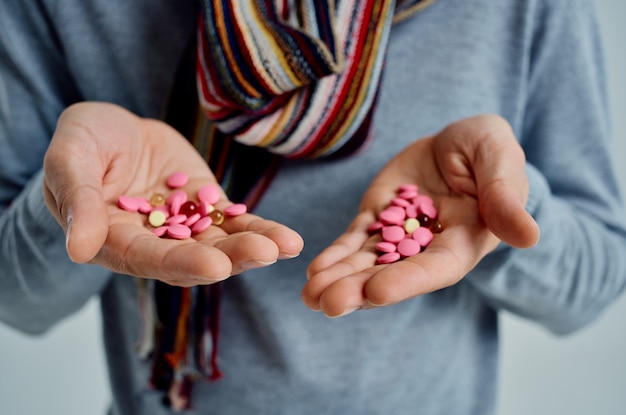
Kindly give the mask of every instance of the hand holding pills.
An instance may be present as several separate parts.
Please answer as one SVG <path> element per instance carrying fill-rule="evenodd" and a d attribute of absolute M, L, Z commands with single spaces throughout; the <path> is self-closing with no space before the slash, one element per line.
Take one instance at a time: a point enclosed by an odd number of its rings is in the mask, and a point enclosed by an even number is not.
<path fill-rule="evenodd" d="M 81 103 L 68 108 L 61 117 L 45 159 L 44 196 L 48 207 L 66 232 L 68 254 L 76 262 L 88 262 L 106 267 L 116 272 L 142 277 L 159 279 L 175 285 L 185 286 L 215 282 L 250 268 L 268 265 L 280 259 L 298 256 L 304 242 L 296 232 L 280 224 L 237 209 L 241 207 L 228 201 L 205 162 L 188 142 L 172 128 L 159 121 L 140 118 L 115 105 L 100 103 Z M 206 226 L 208 214 L 198 203 L 195 208 L 182 199 L 184 194 L 195 200 L 215 198 L 215 209 L 233 216 L 218 226 Z M 161 238 L 152 233 L 162 221 L 170 220 L 169 236 Z M 178 213 L 184 210 L 184 221 L 177 223 L 172 217 L 172 208 Z M 153 208 L 157 205 L 168 205 L 170 210 L 160 216 Z"/>
<path fill-rule="evenodd" d="M 381 170 L 362 199 L 360 212 L 345 232 L 332 244 L 315 258 L 308 268 L 308 281 L 302 292 L 303 302 L 313 310 L 320 310 L 330 317 L 345 315 L 354 310 L 389 305 L 455 284 L 502 241 L 515 247 L 524 248 L 533 246 L 538 241 L 539 229 L 534 219 L 524 210 L 529 191 L 525 171 L 525 157 L 508 124 L 497 116 L 485 115 L 457 121 L 435 135 L 418 140 L 403 150 Z M 431 240 L 427 248 L 414 255 L 382 265 L 378 259 L 383 249 L 393 249 L 382 242 L 399 243 L 406 235 L 393 235 L 393 228 L 385 238 L 378 232 L 372 232 L 371 225 L 380 220 L 380 215 L 397 195 L 398 187 L 407 183 L 417 184 L 420 193 L 431 198 L 444 229 Z"/>

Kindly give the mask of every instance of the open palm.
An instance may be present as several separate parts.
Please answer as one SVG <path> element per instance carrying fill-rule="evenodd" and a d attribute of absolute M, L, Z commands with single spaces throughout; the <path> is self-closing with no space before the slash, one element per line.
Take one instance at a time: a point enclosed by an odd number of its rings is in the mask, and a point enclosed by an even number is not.
<path fill-rule="evenodd" d="M 124 211 L 116 205 L 119 195 L 142 196 L 148 198 L 155 193 L 169 194 L 165 179 L 175 171 L 186 171 L 190 179 L 184 190 L 193 196 L 201 186 L 210 183 L 216 184 L 215 178 L 204 161 L 187 141 L 171 127 L 159 121 L 140 118 L 115 105 L 102 103 L 82 103 L 67 109 L 61 117 L 45 159 L 45 173 L 44 194 L 47 205 L 66 232 L 68 253 L 75 262 L 88 262 L 104 266 L 114 271 L 141 277 L 160 279 L 171 284 L 187 286 L 218 281 L 247 269 L 271 264 L 279 259 L 297 256 L 302 249 L 303 241 L 297 233 L 285 226 L 248 213 L 226 221 L 220 226 L 212 226 L 192 239 L 178 240 L 155 237 L 145 223 L 145 216 Z M 231 204 L 223 193 L 218 208 Z"/>
<path fill-rule="evenodd" d="M 371 184 L 362 200 L 359 213 L 344 234 L 313 260 L 308 269 L 308 281 L 302 292 L 303 303 L 315 310 L 322 310 L 327 316 L 340 316 L 355 310 L 392 304 L 455 284 L 502 241 L 521 248 L 533 246 L 537 241 L 539 233 L 536 223 L 524 209 L 528 193 L 524 155 L 507 123 L 498 116 L 485 115 L 462 120 L 451 125 L 437 134 L 412 143 L 385 166 Z M 375 265 L 377 255 L 374 244 L 381 240 L 379 234 L 371 235 L 366 230 L 393 196 L 398 186 L 405 183 L 416 183 L 420 193 L 430 196 L 436 204 L 444 230 L 438 234 L 423 252 L 391 264 Z"/>

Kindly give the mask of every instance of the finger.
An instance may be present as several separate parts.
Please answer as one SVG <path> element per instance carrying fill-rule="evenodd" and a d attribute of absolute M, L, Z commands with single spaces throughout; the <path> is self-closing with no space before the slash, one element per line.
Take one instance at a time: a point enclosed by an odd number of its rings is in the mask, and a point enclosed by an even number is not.
<path fill-rule="evenodd" d="M 538 225 L 532 217 L 527 211 L 514 190 L 506 183 L 502 181 L 495 181 L 483 189 L 479 199 L 481 215 L 485 218 L 485 222 L 490 230 L 500 239 L 512 246 L 519 248 L 528 248 L 533 246 L 538 242 L 540 233 Z"/>
<path fill-rule="evenodd" d="M 507 121 L 495 115 L 481 115 L 454 124 L 447 128 L 438 136 L 437 145 L 442 156 L 440 163 L 444 166 L 443 173 L 455 193 L 466 194 L 477 197 L 481 216 L 491 231 L 503 241 L 517 247 L 529 247 L 537 242 L 539 235 L 538 226 L 524 208 L 528 195 L 528 184 L 525 172 L 525 155 Z"/>
<path fill-rule="evenodd" d="M 201 279 L 209 283 L 223 280 L 232 274 L 232 263 L 230 257 L 220 249 L 207 242 L 199 242 L 192 239 L 182 240 L 159 238 L 140 225 L 124 223 L 112 224 L 106 243 L 97 256 L 97 262 L 117 272 L 144 278 L 156 279 L 175 282 L 179 285 L 181 281 L 197 280 Z"/>
<path fill-rule="evenodd" d="M 238 274 L 244 271 L 256 268 L 264 267 L 275 263 L 279 257 L 279 250 L 277 245 L 270 239 L 263 235 L 251 233 L 238 233 L 229 235 L 217 241 L 214 246 L 228 256 L 232 264 L 232 274 Z"/>
<path fill-rule="evenodd" d="M 364 288 L 367 282 L 376 271 L 377 268 L 371 268 L 367 270 L 339 280 L 332 284 L 332 288 L 322 292 L 319 299 L 319 309 L 328 317 L 334 318 L 344 316 L 360 309 L 371 308 L 364 294 Z"/>
<path fill-rule="evenodd" d="M 301 236 L 297 232 L 286 226 L 274 221 L 264 219 L 252 214 L 245 214 L 239 216 L 228 218 L 219 226 L 225 231 L 230 234 L 242 232 L 249 232 L 264 236 L 277 246 L 278 252 L 277 259 L 284 259 L 296 257 L 300 254 L 304 246 L 304 242 Z"/>
<path fill-rule="evenodd" d="M 313 283 L 306 291 L 309 308 L 320 310 L 330 316 L 344 315 L 356 308 L 364 308 L 385 306 L 396 303 L 450 286 L 461 280 L 492 247 L 494 237 L 483 227 L 477 226 L 455 225 L 447 228 L 422 252 L 392 264 L 373 266 L 375 258 L 356 255 L 346 258 L 334 266 L 328 268 L 313 277 L 309 283 Z"/>
<path fill-rule="evenodd" d="M 352 295 L 348 296 L 349 292 L 341 301 L 341 310 L 337 311 L 334 306 L 332 299 L 326 301 L 326 305 L 322 306 L 322 298 L 330 287 L 335 287 L 345 279 L 349 277 L 360 273 L 373 267 L 377 256 L 373 246 L 373 241 L 369 246 L 365 246 L 360 250 L 356 251 L 327 267 L 312 275 L 308 282 L 304 286 L 301 294 L 302 300 L 305 305 L 313 310 L 323 310 L 328 315 L 338 315 L 343 313 L 344 308 L 349 307 L 343 303 L 350 303 L 354 301 L 351 305 L 355 306 L 363 301 L 354 300 Z M 342 245 L 336 245 L 337 249 L 341 249 Z M 340 297 L 344 295 L 343 291 L 339 296 Z"/>
<path fill-rule="evenodd" d="M 535 221 L 525 209 L 525 204 L 528 197 L 528 184 L 525 172 L 525 154 L 517 142 L 510 127 L 506 123 L 491 131 L 479 145 L 476 154 L 476 179 L 480 214 L 488 228 L 501 240 L 515 247 L 524 248 L 530 247 L 537 243 L 539 236 L 539 228 Z"/>
<path fill-rule="evenodd" d="M 366 211 L 360 213 L 353 221 L 344 234 L 335 240 L 330 246 L 325 249 L 312 260 L 307 269 L 307 278 L 310 279 L 314 275 L 361 249 L 370 236 L 367 231 L 367 227 L 374 222 L 374 215 L 370 212 Z"/>
<path fill-rule="evenodd" d="M 101 193 L 101 188 L 85 173 L 77 175 L 73 168 L 64 169 L 62 177 L 54 173 L 60 171 L 48 163 L 51 173 L 45 176 L 44 185 L 44 193 L 47 206 L 64 229 L 66 234 L 66 249 L 71 260 L 80 263 L 85 263 L 93 259 L 100 249 L 106 239 L 108 228 L 108 218 L 107 209 Z"/>

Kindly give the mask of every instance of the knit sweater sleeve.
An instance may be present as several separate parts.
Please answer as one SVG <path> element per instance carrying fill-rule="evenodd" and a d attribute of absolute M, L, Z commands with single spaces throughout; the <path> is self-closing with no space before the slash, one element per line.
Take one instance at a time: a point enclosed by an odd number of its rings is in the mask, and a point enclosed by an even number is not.
<path fill-rule="evenodd" d="M 541 227 L 541 240 L 534 248 L 523 250 L 502 246 L 483 260 L 467 278 L 493 307 L 506 309 L 540 323 L 555 333 L 568 333 L 592 321 L 621 293 L 626 283 L 626 230 L 624 210 L 613 166 L 601 42 L 592 2 L 587 0 L 565 1 L 534 1 L 527 35 L 528 73 L 525 110 L 518 134 L 526 154 L 530 191 L 528 209 Z"/>
<path fill-rule="evenodd" d="M 74 264 L 70 261 L 65 250 L 65 238 L 62 230 L 44 204 L 42 190 L 43 176 L 42 167 L 43 157 L 53 131 L 57 116 L 68 103 L 78 99 L 78 94 L 62 64 L 60 45 L 46 19 L 46 15 L 35 7 L 26 6 L 31 2 L 7 1 L 0 4 L 0 321 L 28 333 L 40 333 L 83 306 L 92 295 L 99 292 L 108 279 L 111 272 L 95 266 Z"/>

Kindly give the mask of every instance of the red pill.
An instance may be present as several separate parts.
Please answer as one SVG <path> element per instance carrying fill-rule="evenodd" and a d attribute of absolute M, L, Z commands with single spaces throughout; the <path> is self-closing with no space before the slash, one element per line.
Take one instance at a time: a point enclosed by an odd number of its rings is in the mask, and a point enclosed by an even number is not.
<path fill-rule="evenodd" d="M 193 201 L 186 201 L 181 205 L 179 210 L 179 214 L 183 214 L 189 217 L 197 213 L 199 213 L 199 206 Z"/>

